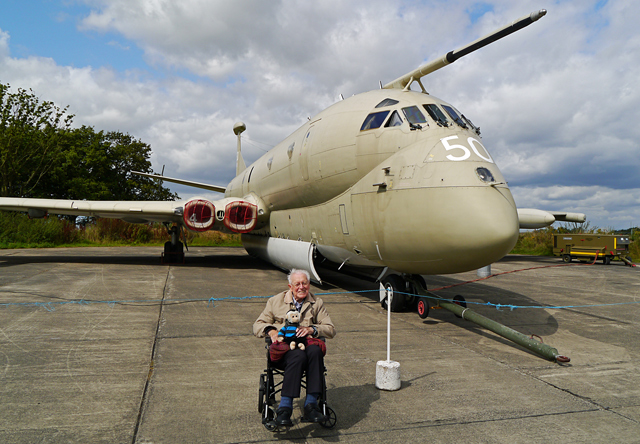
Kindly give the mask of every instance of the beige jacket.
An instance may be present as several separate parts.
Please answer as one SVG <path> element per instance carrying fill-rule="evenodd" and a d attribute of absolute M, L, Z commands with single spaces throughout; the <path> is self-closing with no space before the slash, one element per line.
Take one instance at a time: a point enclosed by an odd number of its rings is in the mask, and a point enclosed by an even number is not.
<path fill-rule="evenodd" d="M 268 299 L 267 303 L 265 308 L 253 325 L 253 332 L 256 337 L 265 337 L 265 328 L 273 327 L 279 330 L 284 325 L 286 313 L 290 310 L 296 310 L 291 290 L 287 290 Z M 316 298 L 310 292 L 302 304 L 300 326 L 315 326 L 318 332 L 318 336 L 329 338 L 333 338 L 336 333 L 335 328 L 324 306 L 322 299 Z"/>

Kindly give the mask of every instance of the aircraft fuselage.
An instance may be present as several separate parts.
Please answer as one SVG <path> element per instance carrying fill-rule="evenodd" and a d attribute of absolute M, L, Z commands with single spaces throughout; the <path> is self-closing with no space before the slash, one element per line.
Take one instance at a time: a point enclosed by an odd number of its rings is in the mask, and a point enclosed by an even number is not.
<path fill-rule="evenodd" d="M 519 226 L 516 206 L 503 176 L 481 141 L 478 131 L 450 105 L 430 95 L 408 90 L 382 89 L 357 95 L 337 103 L 320 113 L 239 174 L 227 187 L 226 197 L 256 196 L 261 215 L 257 217 L 262 227 L 250 234 L 310 242 L 327 258 L 336 262 L 362 266 L 382 265 L 404 273 L 429 274 L 455 273 L 479 268 L 498 260 L 511 250 L 517 239 Z M 458 124 L 447 110 L 453 110 Z"/>

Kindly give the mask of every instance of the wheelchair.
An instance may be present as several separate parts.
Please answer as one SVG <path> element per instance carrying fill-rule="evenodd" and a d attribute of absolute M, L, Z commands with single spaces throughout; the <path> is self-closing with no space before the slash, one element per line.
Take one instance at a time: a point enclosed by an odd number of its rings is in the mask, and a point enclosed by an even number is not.
<path fill-rule="evenodd" d="M 265 339 L 265 344 L 267 359 L 267 366 L 263 373 L 260 375 L 259 386 L 258 412 L 262 415 L 262 423 L 267 430 L 271 431 L 275 431 L 279 428 L 275 421 L 276 417 L 276 413 L 279 403 L 276 399 L 276 395 L 281 392 L 283 382 L 284 370 L 275 367 L 269 356 L 269 347 L 271 344 L 271 339 L 267 336 Z M 333 428 L 337 422 L 337 418 L 334 410 L 327 405 L 326 386 L 326 365 L 322 373 L 322 388 L 320 396 L 318 400 L 318 405 L 323 414 L 328 418 L 327 421 L 318 423 L 323 427 L 329 429 Z M 306 390 L 306 371 L 302 379 L 302 388 Z M 279 380 L 276 383 L 276 376 Z"/>

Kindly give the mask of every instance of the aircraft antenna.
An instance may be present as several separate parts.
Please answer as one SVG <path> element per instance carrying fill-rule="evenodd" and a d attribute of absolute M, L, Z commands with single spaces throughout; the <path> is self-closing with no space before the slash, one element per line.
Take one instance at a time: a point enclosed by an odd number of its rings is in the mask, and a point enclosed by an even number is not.
<path fill-rule="evenodd" d="M 454 50 L 412 71 L 381 87 L 385 89 L 407 89 L 415 81 L 419 81 L 420 78 L 438 70 L 464 56 L 517 31 L 531 24 L 546 15 L 547 11 L 543 9 L 533 12 L 516 20 L 510 24 L 492 32 L 481 38 L 460 48 Z"/>
<path fill-rule="evenodd" d="M 236 172 L 236 176 L 246 169 L 245 163 L 241 153 L 241 133 L 246 130 L 246 125 L 242 122 L 236 122 L 233 127 L 234 134 L 238 135 L 237 136 L 237 159 Z"/>

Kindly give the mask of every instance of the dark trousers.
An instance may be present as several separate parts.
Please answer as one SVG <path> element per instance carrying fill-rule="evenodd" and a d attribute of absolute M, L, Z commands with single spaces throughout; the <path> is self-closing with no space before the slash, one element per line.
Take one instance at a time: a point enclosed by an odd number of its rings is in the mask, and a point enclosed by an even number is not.
<path fill-rule="evenodd" d="M 322 351 L 317 345 L 309 345 L 304 351 L 297 348 L 286 352 L 283 358 L 274 364 L 278 369 L 285 370 L 282 388 L 281 395 L 293 398 L 297 398 L 300 396 L 302 376 L 305 369 L 307 373 L 306 380 L 307 393 L 322 393 L 322 376 L 324 365 Z"/>

